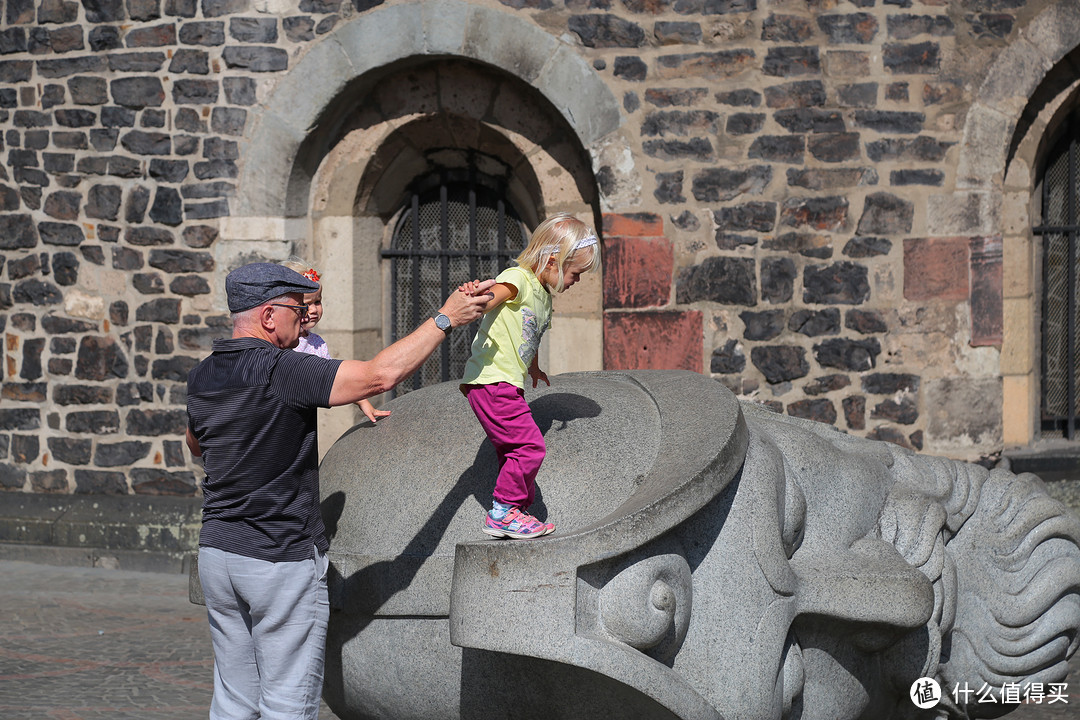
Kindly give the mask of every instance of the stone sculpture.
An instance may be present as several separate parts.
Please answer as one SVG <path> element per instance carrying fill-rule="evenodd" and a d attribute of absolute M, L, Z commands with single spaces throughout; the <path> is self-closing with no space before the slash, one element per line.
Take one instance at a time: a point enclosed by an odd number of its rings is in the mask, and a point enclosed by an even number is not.
<path fill-rule="evenodd" d="M 533 541 L 491 541 L 479 531 L 496 469 L 495 456 L 453 382 L 410 393 L 390 403 L 393 415 L 377 427 L 357 426 L 336 443 L 322 463 L 323 509 L 332 538 L 331 620 L 325 699 L 341 718 L 666 718 L 731 720 L 958 717 L 1001 714 L 1008 706 L 954 702 L 948 690 L 958 684 L 1001 691 L 1008 683 L 1063 682 L 1080 630 L 1080 518 L 1046 495 L 1038 478 L 914 453 L 893 445 L 848 436 L 826 425 L 784 416 L 738 400 L 716 381 L 680 370 L 565 374 L 526 394 L 548 446 L 533 513 L 557 522 L 557 534 Z M 934 677 L 945 691 L 937 707 L 920 712 L 908 695 L 914 681 Z"/>

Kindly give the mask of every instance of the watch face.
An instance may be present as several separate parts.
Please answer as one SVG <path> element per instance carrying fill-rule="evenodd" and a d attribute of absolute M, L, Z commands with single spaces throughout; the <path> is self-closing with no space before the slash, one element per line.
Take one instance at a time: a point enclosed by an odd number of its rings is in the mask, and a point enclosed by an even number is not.
<path fill-rule="evenodd" d="M 435 321 L 438 328 L 445 331 L 451 329 L 451 323 L 449 318 L 445 315 L 440 313 L 435 316 Z"/>

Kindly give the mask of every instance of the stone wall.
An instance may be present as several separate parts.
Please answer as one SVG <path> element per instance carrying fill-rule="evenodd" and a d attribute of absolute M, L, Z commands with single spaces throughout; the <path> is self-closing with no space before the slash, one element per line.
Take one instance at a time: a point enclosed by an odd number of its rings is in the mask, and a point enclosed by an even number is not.
<path fill-rule="evenodd" d="M 592 160 L 604 239 L 604 365 L 608 368 L 686 368 L 711 375 L 738 393 L 790 414 L 829 422 L 854 433 L 953 456 L 985 456 L 1001 450 L 1002 234 L 1000 195 L 1006 164 L 959 168 L 963 154 L 980 145 L 968 115 L 991 65 L 1008 50 L 1035 63 L 1021 84 L 1035 85 L 1056 58 L 1072 49 L 1063 29 L 1052 52 L 1024 35 L 1051 8 L 1073 18 L 1076 2 L 960 0 L 622 0 L 538 0 L 464 3 L 439 0 L 447 27 L 468 26 L 480 10 L 544 32 L 554 47 L 577 54 L 622 104 L 615 144 L 581 144 Z M 4 0 L 0 44 L 0 328 L 4 337 L 3 383 L 0 392 L 0 489 L 40 493 L 197 494 L 198 468 L 183 448 L 186 373 L 229 328 L 220 283 L 234 257 L 219 250 L 242 178 L 292 163 L 253 146 L 252 129 L 279 85 L 306 54 L 345 28 L 407 3 L 322 0 Z M 460 54 L 519 75 L 520 52 L 496 33 L 477 33 Z M 1029 97 L 992 87 L 993 96 L 1015 106 L 1004 122 L 1007 141 Z M 334 75 L 325 81 L 346 87 L 350 79 Z"/>

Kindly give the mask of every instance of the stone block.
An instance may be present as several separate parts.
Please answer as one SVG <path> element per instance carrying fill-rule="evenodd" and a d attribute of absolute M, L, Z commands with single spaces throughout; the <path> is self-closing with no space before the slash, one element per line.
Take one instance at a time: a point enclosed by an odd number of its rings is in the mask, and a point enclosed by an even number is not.
<path fill-rule="evenodd" d="M 766 75 L 781 77 L 793 77 L 801 75 L 821 73 L 821 64 L 818 48 L 814 46 L 787 46 L 769 48 L 762 66 L 762 72 Z"/>
<path fill-rule="evenodd" d="M 271 44 L 275 43 L 278 37 L 277 26 L 277 17 L 233 17 L 229 19 L 228 31 L 230 37 L 239 42 L 248 43 Z"/>
<path fill-rule="evenodd" d="M 586 15 L 571 15 L 567 21 L 567 28 L 580 38 L 583 45 L 592 48 L 637 48 L 646 44 L 646 35 L 644 29 L 636 23 L 613 14 L 588 14 Z"/>
<path fill-rule="evenodd" d="M 753 160 L 762 160 L 773 162 L 792 164 L 801 164 L 803 161 L 806 142 L 803 136 L 770 136 L 766 135 L 755 138 L 749 149 L 747 156 Z"/>
<path fill-rule="evenodd" d="M 655 237 L 664 237 L 663 217 L 652 213 L 606 213 L 603 217 L 603 232 L 605 236 L 628 236 L 640 238 Z"/>
<path fill-rule="evenodd" d="M 928 198 L 928 211 L 927 224 L 934 234 L 943 236 L 964 234 L 977 235 L 993 235 L 998 225 L 998 215 L 1000 208 L 1000 195 L 996 193 L 974 192 L 966 193 L 958 192 L 948 195 L 933 195 Z"/>
<path fill-rule="evenodd" d="M 794 262 L 789 258 L 766 257 L 761 260 L 761 293 L 763 301 L 773 303 L 786 303 L 792 298 L 794 290 L 794 283 L 797 271 Z"/>
<path fill-rule="evenodd" d="M 764 126 L 766 119 L 766 115 L 762 113 L 733 113 L 727 117 L 725 128 L 725 132 L 730 135 L 737 135 L 754 134 L 760 131 Z"/>
<path fill-rule="evenodd" d="M 911 231 L 914 213 L 914 203 L 889 193 L 880 192 L 868 195 L 865 200 L 863 211 L 856 230 L 860 234 L 879 234 L 894 235 Z"/>
<path fill-rule="evenodd" d="M 847 228 L 849 219 L 849 200 L 843 196 L 830 196 L 828 197 L 793 197 L 784 201 L 780 215 L 780 223 L 785 226 L 825 231 L 842 231 Z"/>
<path fill-rule="evenodd" d="M 772 168 L 767 165 L 758 165 L 736 169 L 722 168 L 710 168 L 697 172 L 692 179 L 691 191 L 695 199 L 701 202 L 715 202 L 730 201 L 741 195 L 761 195 L 772 178 Z"/>
<path fill-rule="evenodd" d="M 761 40 L 771 42 L 780 42 L 796 44 L 808 41 L 814 33 L 814 28 L 810 19 L 799 15 L 771 13 L 762 23 Z"/>
<path fill-rule="evenodd" d="M 760 312 L 742 311 L 739 316 L 744 326 L 743 336 L 746 340 L 755 341 L 762 341 L 774 339 L 783 332 L 785 311 L 781 310 L 769 310 Z"/>
<path fill-rule="evenodd" d="M 886 70 L 898 74 L 925 74 L 930 75 L 939 73 L 941 62 L 941 52 L 939 44 L 935 42 L 923 42 L 921 43 L 885 43 L 882 47 L 882 60 Z"/>
<path fill-rule="evenodd" d="M 971 294 L 970 292 L 972 334 L 971 346 L 1001 346 L 1003 331 L 1002 306 L 1003 293 L 1002 242 L 999 237 L 973 238 L 970 245 L 971 281 Z"/>
<path fill-rule="evenodd" d="M 868 13 L 862 12 L 851 13 L 822 15 L 817 18 L 818 27 L 824 32 L 830 43 L 843 45 L 852 44 L 866 44 L 873 41 L 879 30 L 879 25 L 876 17 Z"/>
<path fill-rule="evenodd" d="M 876 358 L 881 352 L 881 345 L 876 339 L 854 340 L 843 338 L 832 338 L 813 346 L 813 350 L 818 364 L 824 367 L 832 367 L 855 372 L 863 372 L 874 368 L 876 364 Z"/>
<path fill-rule="evenodd" d="M 999 446 L 1002 440 L 1002 384 L 1000 378 L 948 377 L 927 382 L 923 397 L 927 419 L 927 436 L 933 446 L 955 450 L 973 446 L 987 445 L 992 447 Z"/>
<path fill-rule="evenodd" d="M 1037 391 L 1033 390 L 1034 378 L 1031 374 L 1019 375 L 1011 375 L 1005 374 L 1002 378 L 1002 405 L 1009 410 L 1003 414 L 1002 439 L 1005 447 L 1027 447 L 1034 441 L 1036 424 L 1032 398 L 1037 396 Z"/>
<path fill-rule="evenodd" d="M 684 78 L 697 78 L 709 80 L 720 80 L 736 77 L 748 71 L 756 59 L 753 49 L 733 49 L 714 52 L 707 52 L 667 55 L 660 56 L 656 60 L 657 78 L 665 80 Z"/>
<path fill-rule="evenodd" d="M 793 417 L 799 417 L 831 425 L 836 423 L 837 417 L 836 407 L 831 400 L 823 398 L 799 400 L 787 405 L 787 414 Z"/>
<path fill-rule="evenodd" d="M 707 257 L 698 265 L 683 269 L 679 274 L 676 286 L 676 302 L 683 304 L 704 301 L 733 305 L 754 306 L 757 301 L 757 288 L 755 264 L 753 258 L 725 257 Z"/>
<path fill-rule="evenodd" d="M 904 240 L 904 298 L 910 300 L 966 300 L 969 294 L 970 254 L 970 240 L 966 238 L 913 238 Z"/>
<path fill-rule="evenodd" d="M 667 305 L 670 300 L 671 282 L 673 268 L 673 254 L 671 242 L 665 238 L 625 237 L 607 235 L 605 239 L 604 266 L 604 308 L 638 308 Z"/>
<path fill-rule="evenodd" d="M 615 58 L 615 66 L 612 67 L 612 72 L 616 78 L 633 82 L 639 82 L 645 80 L 649 75 L 649 67 L 642 58 L 632 55 L 621 55 Z"/>
<path fill-rule="evenodd" d="M 1003 172 L 1008 147 L 1003 147 L 998 138 L 1008 137 L 1011 132 L 1011 117 L 981 103 L 976 103 L 968 110 L 957 168 L 957 187 L 990 190 L 998 186 Z"/>
<path fill-rule="evenodd" d="M 804 348 L 790 345 L 772 345 L 770 346 L 756 346 L 751 349 L 751 362 L 764 375 L 767 382 L 774 384 L 790 381 L 807 376 L 810 371 L 810 366 L 806 359 L 806 352 Z"/>
<path fill-rule="evenodd" d="M 258 73 L 269 73 L 282 71 L 288 69 L 288 52 L 282 48 L 261 46 L 243 46 L 227 45 L 222 52 L 222 57 L 227 68 L 245 70 Z"/>
<path fill-rule="evenodd" d="M 818 311 L 803 309 L 793 313 L 788 322 L 788 330 L 812 337 L 827 335 L 837 335 L 840 331 L 840 311 L 834 307 Z"/>
<path fill-rule="evenodd" d="M 842 85 L 837 88 L 837 101 L 842 107 L 855 108 L 868 108 L 873 107 L 877 104 L 878 92 L 878 84 L 871 82 Z M 906 100 L 906 98 L 889 97 L 889 91 L 886 90 L 886 99 L 898 100 Z"/>
<path fill-rule="evenodd" d="M 150 442 L 132 441 L 124 441 L 115 443 L 98 443 L 94 453 L 93 463 L 99 467 L 116 467 L 132 465 L 145 458 L 149 454 L 151 446 Z"/>
<path fill-rule="evenodd" d="M 178 35 L 179 42 L 187 45 L 191 45 L 215 47 L 224 45 L 226 37 L 224 23 L 220 21 L 202 21 L 183 23 Z"/>
<path fill-rule="evenodd" d="M 124 38 L 126 47 L 131 48 L 160 47 L 169 47 L 177 45 L 176 25 L 170 22 L 162 24 L 142 27 L 138 26 L 129 29 Z"/>
<path fill-rule="evenodd" d="M 1036 340 L 1036 325 L 1033 304 L 1028 298 L 1016 299 L 1005 298 L 1002 304 L 1002 336 L 1000 362 L 1001 375 L 1010 376 L 1026 375 L 1034 371 L 1036 358 L 1029 348 L 1033 347 Z"/>
<path fill-rule="evenodd" d="M 695 311 L 681 312 L 605 312 L 604 317 L 604 369 L 638 368 L 647 369 L 675 368 L 701 372 L 703 361 L 703 334 L 702 313 Z"/>
<path fill-rule="evenodd" d="M 1045 48 L 1034 46 L 1023 37 L 1009 43 L 1007 49 L 999 55 L 977 91 L 979 104 L 1009 118 L 1015 118 L 1023 111 L 1032 95 L 1053 67 L 1058 58 L 1053 55 L 1048 55 Z"/>
<path fill-rule="evenodd" d="M 736 340 L 728 339 L 723 346 L 714 349 L 710 358 L 710 373 L 729 374 L 742 373 L 746 365 L 746 358 L 743 350 Z"/>
<path fill-rule="evenodd" d="M 861 430 L 865 429 L 865 408 L 866 402 L 864 397 L 858 396 L 852 396 L 842 399 L 842 405 L 845 419 L 845 423 L 848 429 L 855 430 Z"/>

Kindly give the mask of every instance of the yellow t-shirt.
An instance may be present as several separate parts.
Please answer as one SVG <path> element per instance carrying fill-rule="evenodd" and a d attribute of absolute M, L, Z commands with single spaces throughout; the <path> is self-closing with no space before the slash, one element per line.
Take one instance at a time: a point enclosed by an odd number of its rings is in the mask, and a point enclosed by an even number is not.
<path fill-rule="evenodd" d="M 471 347 L 471 356 L 466 364 L 462 380 L 462 384 L 492 384 L 504 381 L 524 389 L 524 378 L 537 351 L 543 334 L 549 326 L 552 312 L 551 294 L 544 288 L 533 272 L 526 268 L 515 266 L 505 270 L 497 276 L 496 281 L 510 284 L 517 288 L 517 295 L 484 317 Z"/>

